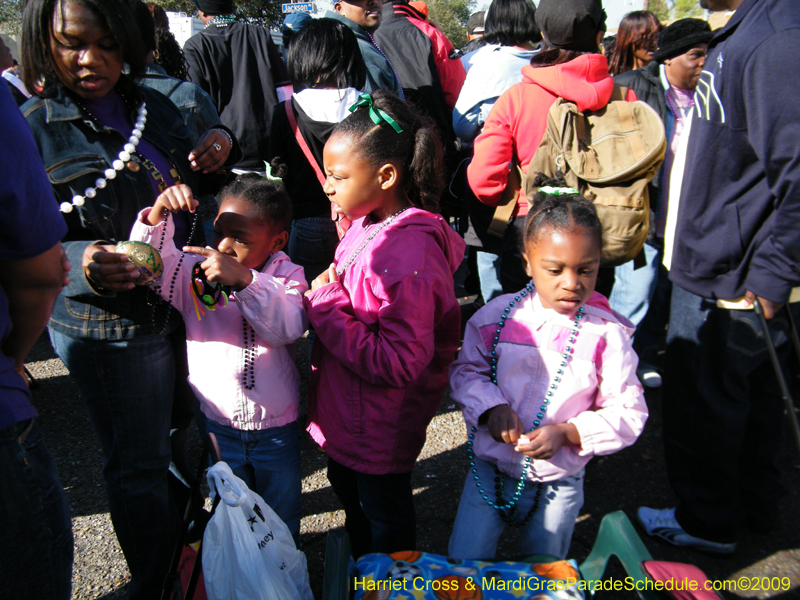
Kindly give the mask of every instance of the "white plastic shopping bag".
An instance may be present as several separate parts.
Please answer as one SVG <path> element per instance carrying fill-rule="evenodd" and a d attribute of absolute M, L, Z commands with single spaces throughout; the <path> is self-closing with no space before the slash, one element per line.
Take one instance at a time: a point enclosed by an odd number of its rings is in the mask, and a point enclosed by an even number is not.
<path fill-rule="evenodd" d="M 209 600 L 313 600 L 309 582 L 305 555 L 297 549 L 288 528 L 260 496 L 250 490 L 244 482 L 234 475 L 226 463 L 218 462 L 208 470 L 209 486 L 220 494 L 221 500 L 204 533 L 202 562 L 206 593 Z"/>

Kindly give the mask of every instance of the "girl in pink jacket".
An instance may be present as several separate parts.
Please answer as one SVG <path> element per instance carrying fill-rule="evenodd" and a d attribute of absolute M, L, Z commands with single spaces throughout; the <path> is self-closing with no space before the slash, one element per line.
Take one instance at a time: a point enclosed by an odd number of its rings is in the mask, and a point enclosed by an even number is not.
<path fill-rule="evenodd" d="M 308 327 L 301 300 L 307 286 L 302 267 L 293 264 L 281 250 L 287 242 L 292 206 L 281 182 L 250 174 L 241 176 L 217 195 L 221 205 L 214 223 L 214 247 L 185 247 L 181 253 L 173 243 L 175 228 L 171 212 L 196 210 L 197 203 L 187 185 L 174 185 L 160 195 L 152 209 L 142 210 L 129 239 L 147 242 L 160 250 L 165 269 L 158 293 L 181 312 L 186 326 L 189 379 L 206 421 L 198 425 L 217 436 L 223 461 L 274 509 L 298 542 L 301 513 L 300 427 L 298 422 L 300 377 L 294 362 L 294 343 Z M 227 295 L 213 290 L 213 285 L 228 285 Z"/>
<path fill-rule="evenodd" d="M 304 300 L 308 316 L 319 337 L 313 347 L 308 430 L 329 456 L 328 479 L 345 508 L 347 529 L 355 558 L 369 552 L 390 552 L 415 549 L 415 520 L 410 475 L 425 440 L 425 430 L 440 404 L 447 384 L 447 369 L 459 344 L 460 310 L 454 294 L 453 274 L 464 256 L 464 242 L 435 211 L 442 188 L 442 152 L 434 126 L 390 93 L 378 91 L 372 97 L 362 93 L 350 116 L 338 125 L 324 147 L 325 190 L 336 210 L 353 221 L 336 252 L 334 265 L 315 279 Z"/>
<path fill-rule="evenodd" d="M 545 554 L 566 558 L 575 521 L 583 502 L 584 467 L 592 456 L 610 454 L 632 444 L 641 433 L 648 414 L 641 385 L 636 377 L 637 357 L 631 346 L 632 326 L 611 310 L 605 297 L 594 291 L 601 255 L 601 227 L 593 204 L 566 187 L 540 187 L 525 223 L 523 255 L 525 268 L 533 283 L 516 294 L 500 296 L 479 310 L 468 323 L 463 346 L 450 374 L 453 399 L 460 404 L 467 427 L 470 465 L 449 545 L 450 557 L 476 559 L 493 557 L 505 524 L 519 528 L 523 554 Z"/>

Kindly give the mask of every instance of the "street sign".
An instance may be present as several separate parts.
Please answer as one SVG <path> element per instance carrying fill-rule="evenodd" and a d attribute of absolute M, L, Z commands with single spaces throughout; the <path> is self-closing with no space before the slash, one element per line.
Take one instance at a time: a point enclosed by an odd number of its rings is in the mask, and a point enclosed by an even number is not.
<path fill-rule="evenodd" d="M 313 2 L 300 2 L 296 3 L 282 3 L 282 13 L 286 14 L 298 12 L 305 12 L 310 13 L 314 11 L 314 7 Z"/>

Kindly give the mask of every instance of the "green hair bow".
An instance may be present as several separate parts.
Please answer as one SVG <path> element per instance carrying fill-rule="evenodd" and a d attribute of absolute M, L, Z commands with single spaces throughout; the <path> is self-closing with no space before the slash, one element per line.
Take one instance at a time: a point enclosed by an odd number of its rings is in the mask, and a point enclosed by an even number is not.
<path fill-rule="evenodd" d="M 573 188 L 561 187 L 555 187 L 545 186 L 538 189 L 539 192 L 550 195 L 575 195 L 579 194 L 578 190 Z"/>
<path fill-rule="evenodd" d="M 266 168 L 265 173 L 265 178 L 271 181 L 276 182 L 280 182 L 284 181 L 280 177 L 273 175 L 272 168 L 271 164 L 265 160 L 264 163 Z"/>
<path fill-rule="evenodd" d="M 369 116 L 374 124 L 378 125 L 382 122 L 385 122 L 391 126 L 398 135 L 404 131 L 393 118 L 384 111 L 382 109 L 374 107 L 373 98 L 367 93 L 360 94 L 358 99 L 349 109 L 351 113 L 356 111 L 359 107 L 367 106 L 369 109 Z"/>

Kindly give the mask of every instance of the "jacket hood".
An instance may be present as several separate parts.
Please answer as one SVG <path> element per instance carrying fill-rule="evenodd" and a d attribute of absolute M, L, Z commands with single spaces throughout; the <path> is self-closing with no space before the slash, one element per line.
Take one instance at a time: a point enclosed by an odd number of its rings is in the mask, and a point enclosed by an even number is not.
<path fill-rule="evenodd" d="M 523 78 L 523 83 L 536 84 L 557 97 L 561 97 L 576 103 L 580 111 L 591 110 L 598 110 L 606 106 L 610 100 L 614 85 L 613 79 L 608 73 L 608 65 L 607 60 L 602 54 L 586 54 L 568 62 L 548 67 L 538 67 L 526 66 L 522 68 Z"/>
<path fill-rule="evenodd" d="M 411 208 L 398 217 L 391 229 L 396 230 L 411 228 L 418 232 L 422 231 L 433 238 L 444 254 L 450 268 L 451 273 L 455 273 L 463 260 L 465 244 L 464 240 L 450 227 L 442 216 L 417 208 Z"/>

